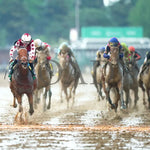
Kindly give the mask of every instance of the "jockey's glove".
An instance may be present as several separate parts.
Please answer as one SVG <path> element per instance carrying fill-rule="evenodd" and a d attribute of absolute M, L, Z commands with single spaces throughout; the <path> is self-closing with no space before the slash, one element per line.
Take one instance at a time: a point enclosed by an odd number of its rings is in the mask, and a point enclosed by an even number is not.
<path fill-rule="evenodd" d="M 110 55 L 109 55 L 105 53 L 104 52 L 103 57 L 109 59 L 110 57 Z"/>

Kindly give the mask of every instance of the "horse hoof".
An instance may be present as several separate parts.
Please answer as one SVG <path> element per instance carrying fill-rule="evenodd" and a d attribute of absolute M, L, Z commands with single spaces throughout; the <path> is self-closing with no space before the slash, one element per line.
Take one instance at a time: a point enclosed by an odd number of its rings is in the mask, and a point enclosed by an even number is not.
<path fill-rule="evenodd" d="M 127 106 L 123 105 L 122 104 L 121 109 L 126 109 L 126 107 Z"/>
<path fill-rule="evenodd" d="M 115 104 L 111 104 L 111 108 L 113 109 L 117 109 L 116 108 Z"/>
<path fill-rule="evenodd" d="M 31 110 L 29 112 L 31 116 L 34 112 L 34 110 Z"/>
<path fill-rule="evenodd" d="M 47 109 L 50 109 L 50 106 L 48 106 Z"/>
<path fill-rule="evenodd" d="M 17 104 L 13 105 L 12 105 L 15 109 L 17 106 Z"/>
<path fill-rule="evenodd" d="M 104 100 L 105 96 L 102 96 L 102 100 Z"/>

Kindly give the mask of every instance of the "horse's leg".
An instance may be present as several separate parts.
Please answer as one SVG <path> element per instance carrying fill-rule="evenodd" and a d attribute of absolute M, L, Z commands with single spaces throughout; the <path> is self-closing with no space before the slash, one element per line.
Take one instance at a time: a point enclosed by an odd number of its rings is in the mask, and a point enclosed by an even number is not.
<path fill-rule="evenodd" d="M 104 97 L 102 94 L 102 83 L 100 83 L 99 86 L 99 94 L 103 101 Z"/>
<path fill-rule="evenodd" d="M 72 107 L 74 105 L 75 101 L 75 97 L 76 87 L 73 87 L 72 94 Z"/>
<path fill-rule="evenodd" d="M 72 98 L 72 92 L 73 86 L 72 84 L 70 88 L 69 86 L 69 96 L 68 97 L 69 99 Z"/>
<path fill-rule="evenodd" d="M 134 92 L 134 107 L 136 107 L 138 99 L 139 99 L 138 94 L 138 87 L 139 86 L 135 87 Z"/>
<path fill-rule="evenodd" d="M 13 96 L 13 107 L 16 108 L 17 106 L 16 102 L 16 98 L 17 97 Z"/>
<path fill-rule="evenodd" d="M 105 91 L 106 93 L 106 98 L 109 103 L 110 104 L 112 109 L 115 109 L 116 108 L 115 104 L 113 104 L 111 99 L 110 96 L 110 90 L 111 88 L 107 83 Z"/>
<path fill-rule="evenodd" d="M 116 108 L 115 106 L 115 112 L 117 112 L 118 104 L 118 103 L 120 99 L 120 97 L 119 88 L 117 86 L 116 91 L 117 91 L 116 94 L 116 99 L 115 104 Z"/>
<path fill-rule="evenodd" d="M 22 95 L 18 95 L 20 96 L 17 96 L 17 100 L 19 105 L 19 111 L 16 115 L 15 117 L 15 121 L 17 121 L 18 117 L 18 116 L 21 112 L 22 115 L 23 110 L 22 103 Z M 20 119 L 19 121 L 21 121 L 21 120 L 21 114 L 19 120 Z"/>
<path fill-rule="evenodd" d="M 146 88 L 147 95 L 148 99 L 148 109 L 150 109 L 150 92 L 149 88 Z"/>
<path fill-rule="evenodd" d="M 126 108 L 123 97 L 123 84 L 122 83 L 124 82 L 120 81 L 118 84 L 119 93 L 120 95 L 121 105 L 121 109 L 126 109 Z"/>
<path fill-rule="evenodd" d="M 146 105 L 145 96 L 145 89 L 143 85 L 143 83 L 141 79 L 139 79 L 138 82 L 140 88 L 142 89 L 143 93 L 143 105 Z"/>
<path fill-rule="evenodd" d="M 33 95 L 34 99 L 34 107 L 36 110 L 37 106 L 37 102 L 38 94 L 38 90 L 37 88 L 34 92 L 34 97 Z"/>
<path fill-rule="evenodd" d="M 66 97 L 67 103 L 67 110 L 69 107 L 69 99 L 68 95 L 67 88 L 65 88 L 64 91 Z"/>
<path fill-rule="evenodd" d="M 22 95 L 20 96 L 18 96 L 17 99 L 19 106 L 19 112 L 23 112 L 22 101 Z"/>
<path fill-rule="evenodd" d="M 47 108 L 48 109 L 50 109 L 51 105 L 51 95 L 52 97 L 51 87 L 48 92 L 49 92 L 49 102 Z"/>
<path fill-rule="evenodd" d="M 43 95 L 43 112 L 46 111 L 46 102 L 47 94 L 48 90 L 47 92 L 48 88 L 46 87 L 45 87 Z"/>
<path fill-rule="evenodd" d="M 63 92 L 62 91 L 64 90 L 61 84 L 60 95 L 60 102 L 63 103 L 63 94 L 62 96 Z"/>
<path fill-rule="evenodd" d="M 129 101 L 129 89 L 126 89 L 125 91 L 124 89 L 126 101 L 126 106 L 128 109 Z"/>
<path fill-rule="evenodd" d="M 99 90 L 100 88 L 98 83 L 97 88 L 97 101 L 100 101 L 100 95 Z"/>
<path fill-rule="evenodd" d="M 29 112 L 31 116 L 34 112 L 33 105 L 33 95 L 31 94 L 27 94 L 30 108 L 29 111 Z"/>

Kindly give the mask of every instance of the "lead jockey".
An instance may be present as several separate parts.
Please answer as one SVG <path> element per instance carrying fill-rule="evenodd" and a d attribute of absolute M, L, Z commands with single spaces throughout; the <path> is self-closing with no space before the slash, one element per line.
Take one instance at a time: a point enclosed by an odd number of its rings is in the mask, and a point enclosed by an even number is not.
<path fill-rule="evenodd" d="M 123 70 L 126 69 L 124 70 L 128 70 L 126 65 L 125 64 L 123 60 L 124 55 L 123 52 L 123 48 L 119 41 L 116 37 L 112 37 L 108 42 L 107 46 L 106 46 L 103 57 L 109 59 L 111 54 L 111 48 L 115 47 L 118 48 L 119 52 L 119 61 L 123 68 Z"/>
<path fill-rule="evenodd" d="M 120 43 L 116 37 L 112 37 L 109 41 L 105 49 L 104 54 L 103 56 L 105 56 L 103 57 L 109 59 L 110 58 L 111 48 L 114 47 L 118 47 L 119 49 L 119 58 L 123 58 L 123 56 L 122 47 Z"/>
<path fill-rule="evenodd" d="M 39 51 L 44 51 L 47 56 L 47 67 L 51 76 L 53 76 L 53 71 L 52 70 L 53 68 L 51 63 L 50 62 L 51 58 L 50 53 L 51 47 L 48 43 L 44 42 L 39 39 L 35 39 L 37 40 L 34 40 L 35 48 L 36 48 L 36 52 Z M 35 62 L 35 64 L 37 60 L 36 58 Z"/>
<path fill-rule="evenodd" d="M 11 82 L 12 72 L 13 74 L 13 68 L 17 62 L 17 61 L 18 60 L 13 58 L 14 52 L 17 50 L 18 51 L 20 47 L 25 47 L 27 49 L 29 62 L 30 67 L 29 67 L 33 77 L 34 80 L 36 77 L 34 70 L 33 63 L 35 56 L 35 47 L 34 40 L 32 40 L 32 38 L 30 34 L 26 33 L 24 33 L 18 41 L 16 41 L 10 50 L 9 55 L 10 55 L 10 59 L 9 64 L 10 62 L 9 70 L 9 74 L 8 76 L 10 79 Z"/>

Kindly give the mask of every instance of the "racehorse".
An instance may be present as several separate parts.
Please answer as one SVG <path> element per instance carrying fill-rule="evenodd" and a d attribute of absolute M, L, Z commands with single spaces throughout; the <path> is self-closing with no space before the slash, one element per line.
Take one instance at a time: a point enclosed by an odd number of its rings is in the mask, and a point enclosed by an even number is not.
<path fill-rule="evenodd" d="M 70 58 L 66 52 L 61 52 L 61 53 L 58 57 L 61 68 L 60 86 L 61 87 L 60 92 L 60 96 L 61 102 L 63 102 L 62 97 L 63 91 L 64 91 L 67 102 L 67 108 L 69 108 L 69 101 L 72 97 L 72 105 L 73 107 L 75 96 L 76 88 L 77 88 L 80 76 L 80 75 L 79 71 L 76 71 L 72 66 L 70 63 Z M 69 88 L 69 94 L 68 96 L 68 91 L 67 91 Z"/>
<path fill-rule="evenodd" d="M 138 95 L 138 83 L 137 78 L 139 70 L 138 66 L 137 66 L 135 58 L 134 58 L 132 59 L 131 60 L 131 61 L 127 63 L 128 69 L 128 71 L 125 71 L 126 77 L 127 75 L 128 76 L 128 80 L 127 77 L 126 79 L 124 74 L 124 86 L 126 84 L 129 84 L 129 87 L 126 88 L 126 90 L 129 90 L 129 93 L 131 89 L 134 93 L 134 107 L 136 107 L 137 102 L 139 98 Z M 131 104 L 131 99 L 130 97 L 126 102 L 127 107 L 128 105 L 128 103 L 130 102 Z M 127 101 L 129 100 L 130 100 L 130 101 Z"/>
<path fill-rule="evenodd" d="M 47 66 L 50 65 L 48 59 L 47 61 L 47 56 L 45 52 L 46 51 L 36 51 L 37 60 L 37 64 L 35 66 L 35 70 L 37 77 L 37 87 L 35 91 L 34 100 L 34 106 L 37 107 L 37 103 L 39 103 L 40 99 L 38 96 L 40 91 L 41 90 L 45 89 L 45 91 L 43 95 L 43 100 L 44 104 L 43 111 L 47 110 L 46 109 L 46 103 L 47 93 L 48 95 L 49 101 L 47 107 L 47 109 L 50 109 L 51 101 L 52 92 L 51 91 L 51 82 L 52 74 L 51 74 L 49 69 L 51 68 Z"/>
<path fill-rule="evenodd" d="M 28 98 L 29 104 L 29 112 L 31 116 L 34 112 L 33 105 L 33 93 L 35 89 L 37 84 L 36 83 L 36 78 L 34 81 L 31 72 L 29 69 L 28 64 L 29 64 L 28 59 L 27 49 L 23 48 L 20 48 L 18 51 L 17 63 L 14 69 L 14 72 L 12 76 L 12 81 L 10 83 L 10 88 L 14 98 L 13 101 L 13 106 L 14 108 L 17 107 L 16 100 L 17 99 L 19 106 L 19 112 L 22 113 L 23 113 L 22 100 L 23 93 L 24 94 L 26 94 Z M 18 113 L 16 116 L 17 117 Z"/>
<path fill-rule="evenodd" d="M 121 100 L 121 108 L 125 109 L 125 107 L 123 97 L 123 68 L 120 63 L 119 56 L 119 49 L 117 47 L 113 47 L 112 49 L 111 47 L 111 53 L 110 58 L 106 64 L 103 70 L 104 70 L 104 75 L 103 84 L 103 88 L 106 95 L 106 98 L 109 103 L 110 104 L 112 109 L 115 109 L 115 112 L 117 112 L 117 109 L 119 100 Z M 115 88 L 115 89 L 117 92 L 117 94 L 115 94 L 120 96 L 116 96 L 119 98 L 116 98 L 115 103 L 112 103 L 112 101 L 110 97 L 110 92 L 111 88 Z"/>
<path fill-rule="evenodd" d="M 102 72 L 103 70 L 103 66 L 106 62 L 106 60 L 103 56 L 103 52 L 101 52 L 100 54 L 99 52 L 100 58 L 101 59 L 96 61 L 99 61 L 99 66 L 95 66 L 93 67 L 97 67 L 92 69 L 97 71 L 94 73 L 93 71 L 93 78 L 94 84 L 96 88 L 97 92 L 97 100 L 100 101 L 100 97 L 102 99 L 104 99 L 104 96 L 102 94 L 102 84 L 103 76 Z"/>
<path fill-rule="evenodd" d="M 140 69 L 137 79 L 138 77 L 138 83 L 140 88 L 142 89 L 143 93 L 143 104 L 146 105 L 145 98 L 145 91 L 146 91 L 148 99 L 148 104 L 149 102 L 148 107 L 150 110 L 150 61 L 148 58 L 147 61 L 146 60 L 145 65 L 144 63 L 140 68 Z M 143 66 L 144 65 L 144 67 L 143 71 L 141 71 Z"/>

